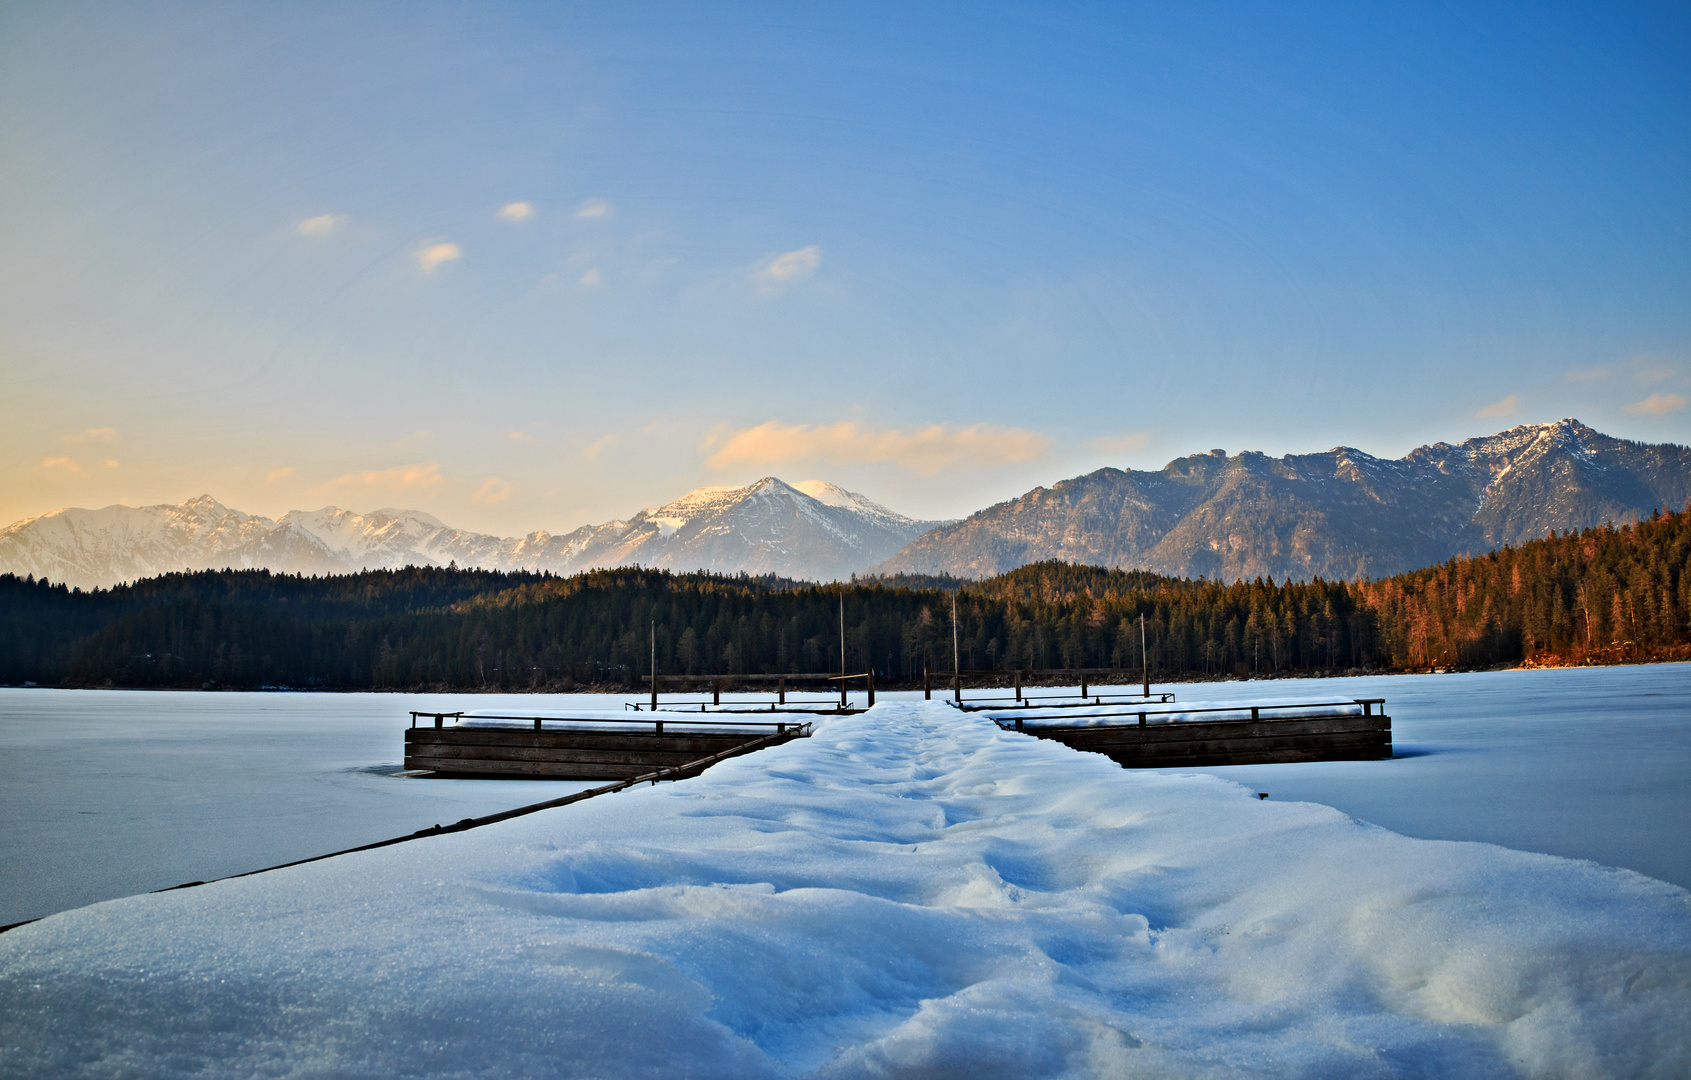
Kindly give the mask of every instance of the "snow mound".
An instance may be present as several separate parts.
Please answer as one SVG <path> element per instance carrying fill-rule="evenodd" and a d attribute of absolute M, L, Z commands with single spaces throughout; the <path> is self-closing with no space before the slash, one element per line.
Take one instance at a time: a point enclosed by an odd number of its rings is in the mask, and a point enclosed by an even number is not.
<path fill-rule="evenodd" d="M 821 724 L 813 737 L 726 762 L 697 780 L 633 790 L 479 830 L 198 888 L 114 901 L 58 915 L 0 937 L 0 1075 L 166 1076 L 1199 1076 L 1680 1077 L 1691 1071 L 1691 893 L 1630 872 L 1478 844 L 1410 840 L 1314 804 L 1278 803 L 1213 777 L 1122 771 L 1106 759 L 1014 733 L 935 703 L 898 703 Z"/>

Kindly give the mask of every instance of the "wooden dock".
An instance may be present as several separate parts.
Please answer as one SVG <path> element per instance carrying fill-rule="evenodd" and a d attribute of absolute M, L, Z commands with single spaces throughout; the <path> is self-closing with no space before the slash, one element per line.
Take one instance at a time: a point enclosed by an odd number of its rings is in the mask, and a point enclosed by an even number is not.
<path fill-rule="evenodd" d="M 412 726 L 405 731 L 403 764 L 406 770 L 428 771 L 439 777 L 491 777 L 578 780 L 625 780 L 656 771 L 695 763 L 704 758 L 719 759 L 810 735 L 811 723 L 789 719 L 697 719 L 676 714 L 631 714 L 625 718 L 484 716 L 466 717 L 460 713 L 412 712 Z M 667 779 L 680 779 L 703 772 L 703 767 L 678 771 Z"/>
<path fill-rule="evenodd" d="M 1000 727 L 1059 742 L 1078 750 L 1102 753 L 1129 769 L 1387 759 L 1392 756 L 1391 719 L 1384 713 L 1384 699 L 1355 699 L 1344 701 L 1288 705 L 1193 708 L 1182 706 L 1149 707 L 1141 711 L 1047 717 L 993 716 Z M 1193 715 L 1220 714 L 1213 719 L 1186 719 Z M 1353 714 L 1337 714 L 1351 706 L 1361 707 Z M 1090 719 L 1090 725 L 1065 722 Z"/>

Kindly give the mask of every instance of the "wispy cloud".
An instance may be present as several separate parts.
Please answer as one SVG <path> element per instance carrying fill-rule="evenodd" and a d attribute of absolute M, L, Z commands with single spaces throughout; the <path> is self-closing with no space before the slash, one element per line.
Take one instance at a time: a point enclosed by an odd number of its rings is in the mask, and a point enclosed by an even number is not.
<path fill-rule="evenodd" d="M 506 204 L 497 211 L 497 216 L 505 221 L 518 222 L 524 221 L 534 216 L 535 210 L 531 203 L 524 201 L 515 201 Z"/>
<path fill-rule="evenodd" d="M 117 432 L 114 428 L 106 427 L 88 428 L 83 431 L 72 435 L 66 436 L 64 441 L 75 444 L 80 444 L 94 442 L 102 442 L 109 443 L 115 440 L 117 436 Z"/>
<path fill-rule="evenodd" d="M 594 198 L 583 201 L 575 212 L 575 217 L 588 219 L 608 217 L 613 209 L 610 203 L 603 199 Z"/>
<path fill-rule="evenodd" d="M 367 470 L 345 474 L 330 481 L 315 490 L 354 492 L 383 490 L 387 491 L 432 490 L 444 482 L 438 463 L 429 462 L 404 465 L 380 470 Z"/>
<path fill-rule="evenodd" d="M 1679 373 L 1671 367 L 1655 366 L 1635 372 L 1633 377 L 1637 382 L 1645 384 L 1657 383 L 1672 378 Z"/>
<path fill-rule="evenodd" d="M 531 441 L 533 436 L 520 430 L 512 429 L 506 431 L 505 435 L 508 440 L 515 442 L 522 442 Z"/>
<path fill-rule="evenodd" d="M 597 438 L 585 448 L 582 454 L 583 459 L 590 462 L 598 459 L 604 450 L 617 441 L 618 437 L 614 432 Z"/>
<path fill-rule="evenodd" d="M 458 244 L 450 242 L 437 242 L 420 246 L 415 253 L 420 269 L 427 273 L 433 273 L 440 265 L 460 259 L 463 251 Z"/>
<path fill-rule="evenodd" d="M 732 434 L 706 462 L 715 469 L 739 465 L 773 466 L 802 461 L 820 461 L 841 464 L 866 463 L 891 463 L 925 476 L 951 469 L 986 468 L 1036 459 L 1048 451 L 1053 441 L 1045 435 L 1020 429 L 981 424 L 964 427 L 941 424 L 901 429 L 872 429 L 847 420 L 830 425 L 794 425 L 772 421 Z"/>
<path fill-rule="evenodd" d="M 765 260 L 754 273 L 754 279 L 766 290 L 772 290 L 789 283 L 811 277 L 821 264 L 821 249 L 816 244 L 802 248 L 773 256 Z"/>
<path fill-rule="evenodd" d="M 1475 417 L 1483 419 L 1510 415 L 1515 412 L 1519 403 L 1519 395 L 1511 394 L 1499 401 L 1481 408 L 1474 413 Z"/>
<path fill-rule="evenodd" d="M 1106 453 L 1126 453 L 1143 449 L 1150 443 L 1150 434 L 1141 432 L 1117 436 L 1099 437 L 1088 441 L 1086 445 L 1091 448 Z"/>
<path fill-rule="evenodd" d="M 479 503 L 496 503 L 504 501 L 509 498 L 512 489 L 510 483 L 502 478 L 490 477 L 482 484 L 472 496 L 472 501 Z"/>
<path fill-rule="evenodd" d="M 275 482 L 292 476 L 296 471 L 296 467 L 290 466 L 271 470 L 265 475 L 266 482 Z"/>
<path fill-rule="evenodd" d="M 585 287 L 595 287 L 601 284 L 602 280 L 600 271 L 596 268 L 590 268 L 578 277 L 578 284 Z"/>
<path fill-rule="evenodd" d="M 424 430 L 419 430 L 395 440 L 390 444 L 395 448 L 401 449 L 424 442 L 432 438 L 432 431 Z"/>
<path fill-rule="evenodd" d="M 107 458 L 102 463 L 102 468 L 107 469 L 116 469 L 120 467 L 120 463 L 117 459 Z"/>
<path fill-rule="evenodd" d="M 43 459 L 40 468 L 61 471 L 72 474 L 79 474 L 83 472 L 82 465 L 71 458 L 62 456 Z"/>
<path fill-rule="evenodd" d="M 1608 369 L 1602 368 L 1580 370 L 1571 370 L 1566 373 L 1566 379 L 1570 382 L 1581 382 L 1601 380 L 1607 378 L 1611 373 Z"/>
<path fill-rule="evenodd" d="M 296 231 L 301 235 L 315 237 L 327 236 L 335 232 L 346 219 L 344 215 L 325 214 L 301 220 L 296 226 Z"/>
<path fill-rule="evenodd" d="M 1625 410 L 1631 413 L 1659 416 L 1685 408 L 1689 402 L 1686 396 L 1672 393 L 1655 393 L 1641 401 L 1626 405 Z"/>

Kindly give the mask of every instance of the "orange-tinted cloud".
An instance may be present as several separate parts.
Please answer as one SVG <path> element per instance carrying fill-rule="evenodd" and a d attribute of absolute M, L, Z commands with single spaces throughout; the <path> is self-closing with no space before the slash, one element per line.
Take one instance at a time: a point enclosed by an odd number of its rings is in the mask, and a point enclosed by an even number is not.
<path fill-rule="evenodd" d="M 1656 393 L 1640 401 L 1625 406 L 1625 410 L 1631 413 L 1660 416 L 1686 407 L 1688 400 L 1684 395 L 1669 393 Z"/>
<path fill-rule="evenodd" d="M 900 429 L 874 429 L 848 420 L 829 425 L 784 424 L 774 420 L 731 434 L 706 462 L 714 469 L 742 465 L 773 466 L 802 461 L 818 461 L 842 464 L 891 463 L 925 476 L 951 469 L 985 468 L 1028 461 L 1040 457 L 1050 449 L 1053 440 L 1041 433 L 983 424 L 962 427 L 940 424 Z"/>

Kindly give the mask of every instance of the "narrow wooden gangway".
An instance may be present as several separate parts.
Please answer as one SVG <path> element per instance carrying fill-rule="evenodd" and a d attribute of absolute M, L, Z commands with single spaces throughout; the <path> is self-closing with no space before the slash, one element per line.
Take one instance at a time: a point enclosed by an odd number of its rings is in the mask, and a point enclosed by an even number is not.
<path fill-rule="evenodd" d="M 1349 699 L 1340 701 L 1277 705 L 1237 705 L 1199 708 L 1166 705 L 1099 713 L 1070 713 L 1052 717 L 1031 712 L 1048 706 L 1037 705 L 1016 715 L 1000 706 L 991 718 L 999 727 L 1062 743 L 1075 749 L 1102 753 L 1129 769 L 1387 759 L 1392 756 L 1391 720 L 1384 710 L 1384 699 Z"/>
<path fill-rule="evenodd" d="M 550 717 L 411 712 L 412 725 L 404 732 L 404 769 L 429 772 L 442 777 L 509 777 L 569 780 L 627 779 L 656 770 L 676 770 L 671 780 L 698 774 L 706 765 L 691 770 L 689 764 L 708 758 L 711 763 L 750 750 L 810 735 L 812 724 L 800 720 L 740 718 L 768 714 L 739 714 L 733 719 L 709 719 L 647 713 L 617 717 Z"/>

